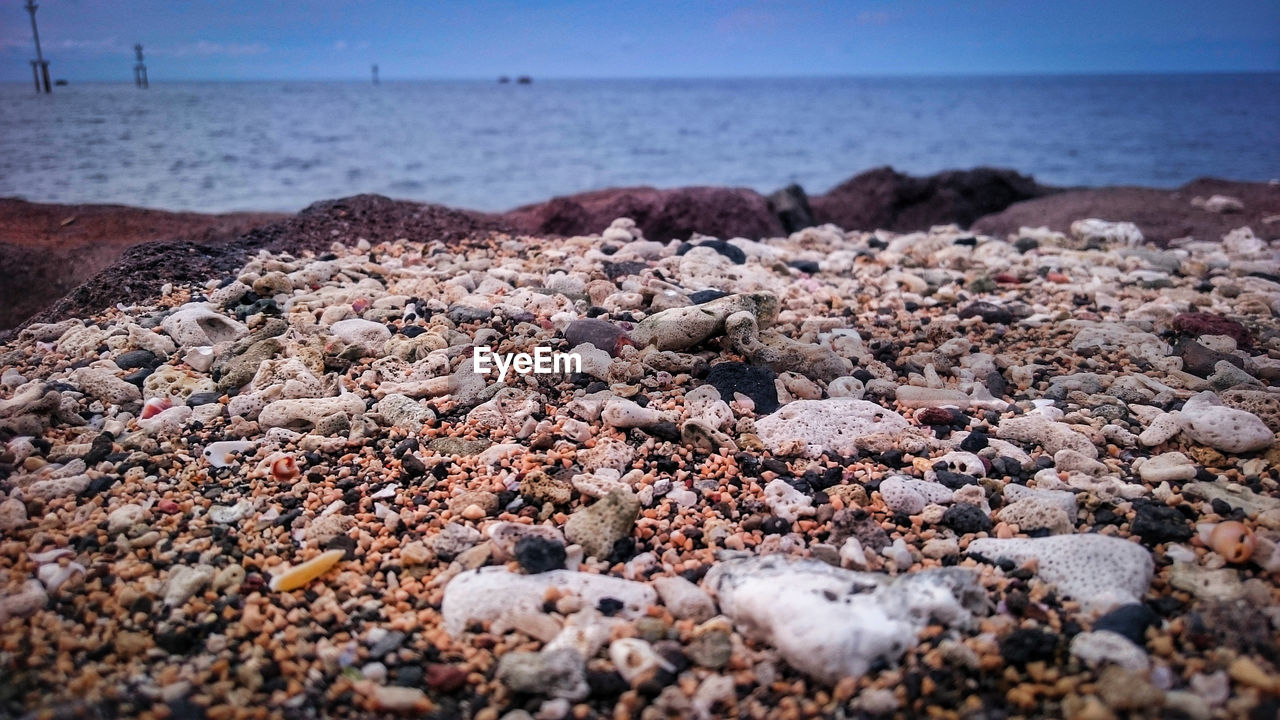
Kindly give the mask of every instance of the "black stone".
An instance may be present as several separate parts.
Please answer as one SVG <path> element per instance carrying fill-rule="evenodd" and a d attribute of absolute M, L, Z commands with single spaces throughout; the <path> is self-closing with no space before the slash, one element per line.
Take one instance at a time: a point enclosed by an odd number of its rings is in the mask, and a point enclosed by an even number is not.
<path fill-rule="evenodd" d="M 937 482 L 953 490 L 969 485 L 979 484 L 977 478 L 967 474 L 945 470 L 937 470 L 935 474 Z"/>
<path fill-rule="evenodd" d="M 695 304 L 702 304 L 720 298 L 725 297 L 729 294 L 722 291 L 709 289 L 697 291 L 689 294 L 690 301 Z"/>
<path fill-rule="evenodd" d="M 974 430 L 969 433 L 964 440 L 961 441 L 960 447 L 963 451 L 975 453 L 987 447 L 989 443 L 989 436 L 985 433 L 978 430 Z"/>
<path fill-rule="evenodd" d="M 412 478 L 420 477 L 426 473 L 426 466 L 417 456 L 410 453 L 404 455 L 401 459 L 401 466 L 405 474 Z"/>
<path fill-rule="evenodd" d="M 205 720 L 207 717 L 206 709 L 190 697 L 181 697 L 167 703 L 168 717 L 172 720 Z"/>
<path fill-rule="evenodd" d="M 1145 544 L 1152 545 L 1168 542 L 1178 542 L 1190 539 L 1193 531 L 1187 520 L 1177 509 L 1163 505 L 1146 503 L 1137 507 L 1135 517 L 1131 525 L 1131 532 L 1140 537 Z"/>
<path fill-rule="evenodd" d="M 89 452 L 81 457 L 87 466 L 91 467 L 106 459 L 113 451 L 113 436 L 109 433 L 103 432 L 96 436 L 92 442 Z"/>
<path fill-rule="evenodd" d="M 611 280 L 615 281 L 622 277 L 637 275 L 649 267 L 646 263 L 635 261 L 624 261 L 622 262 L 604 262 L 602 268 L 606 276 Z"/>
<path fill-rule="evenodd" d="M 796 260 L 788 263 L 789 266 L 799 271 L 810 275 L 814 275 L 820 272 L 820 267 L 818 262 L 809 260 Z"/>
<path fill-rule="evenodd" d="M 679 428 L 674 422 L 668 421 L 663 421 L 644 429 L 646 433 L 661 440 L 672 442 L 676 442 L 680 439 L 681 435 Z"/>
<path fill-rule="evenodd" d="M 460 324 L 484 321 L 492 316 L 492 311 L 456 304 L 447 309 L 446 316 L 455 323 Z"/>
<path fill-rule="evenodd" d="M 154 368 L 141 368 L 122 376 L 122 380 L 141 388 L 146 378 L 154 372 Z"/>
<path fill-rule="evenodd" d="M 221 395 L 216 392 L 203 392 L 199 393 L 194 393 L 187 398 L 186 405 L 190 407 L 197 407 L 201 405 L 217 403 Z"/>
<path fill-rule="evenodd" d="M 992 523 L 986 512 L 974 505 L 967 503 L 958 503 L 948 508 L 943 515 L 942 523 L 959 534 L 967 534 L 987 531 L 991 529 Z"/>
<path fill-rule="evenodd" d="M 1145 642 L 1145 633 L 1147 628 L 1159 622 L 1159 618 L 1154 611 L 1142 604 L 1127 604 L 1116 608 L 1098 618 L 1093 627 L 1093 631 L 1107 630 L 1121 634 L 1139 646 L 1143 646 Z"/>
<path fill-rule="evenodd" d="M 1015 249 L 1024 254 L 1029 251 L 1038 248 L 1040 244 L 1037 239 L 1028 237 L 1020 237 L 1014 244 Z"/>
<path fill-rule="evenodd" d="M 784 518 L 776 516 L 771 516 L 763 520 L 761 527 L 762 534 L 771 535 L 784 534 L 791 529 L 791 523 Z"/>
<path fill-rule="evenodd" d="M 409 325 L 400 329 L 400 334 L 410 338 L 416 337 L 426 332 L 427 328 L 417 325 Z"/>
<path fill-rule="evenodd" d="M 1000 652 L 1003 659 L 1009 664 L 1022 665 L 1036 661 L 1053 661 L 1060 638 L 1056 634 L 1039 629 L 1029 628 L 1019 628 L 1011 632 L 1000 641 Z"/>
<path fill-rule="evenodd" d="M 960 310 L 957 316 L 962 320 L 974 317 L 981 317 L 983 321 L 989 324 L 1010 324 L 1013 320 L 1012 313 L 1007 309 L 996 304 L 984 301 L 977 301 Z"/>
<path fill-rule="evenodd" d="M 99 495 L 105 492 L 119 481 L 120 477 L 113 475 L 107 475 L 92 479 L 82 495 L 87 497 L 91 497 Z"/>
<path fill-rule="evenodd" d="M 801 186 L 793 183 L 768 195 L 766 199 L 771 210 L 778 218 L 785 232 L 789 234 L 810 227 L 817 225 L 815 218 L 806 194 Z"/>
<path fill-rule="evenodd" d="M 1243 360 L 1233 354 L 1218 352 L 1210 349 L 1191 339 L 1182 339 L 1174 348 L 1173 354 L 1182 358 L 1184 371 L 1202 378 L 1206 378 L 1213 373 L 1216 363 L 1224 360 L 1243 368 Z"/>
<path fill-rule="evenodd" d="M 774 412 L 779 406 L 775 381 L 778 375 L 772 369 L 752 366 L 735 362 L 724 362 L 711 366 L 706 381 L 719 391 L 722 399 L 726 402 L 732 401 L 736 391 L 751 398 L 755 406 L 756 413 L 762 415 Z"/>
<path fill-rule="evenodd" d="M 156 368 L 160 363 L 160 358 L 150 351 L 138 349 L 123 353 L 115 358 L 115 364 L 123 370 L 132 370 L 140 368 Z"/>
<path fill-rule="evenodd" d="M 597 609 L 604 615 L 608 617 L 615 615 L 625 607 L 625 603 L 617 598 L 607 597 L 602 597 L 597 604 Z"/>
<path fill-rule="evenodd" d="M 746 261 L 746 255 L 741 249 L 723 240 L 715 239 L 701 241 L 696 244 L 684 243 L 680 246 L 677 252 L 678 255 L 683 255 L 695 247 L 705 247 L 713 250 L 737 264 L 744 264 Z"/>
<path fill-rule="evenodd" d="M 404 687 L 423 687 L 425 673 L 423 667 L 417 664 L 406 664 L 398 667 L 393 671 L 392 682 L 393 685 Z"/>
<path fill-rule="evenodd" d="M 587 683 L 590 690 L 590 697 L 603 699 L 614 698 L 631 689 L 630 685 L 618 672 L 611 670 L 596 670 L 588 669 L 586 677 Z"/>
<path fill-rule="evenodd" d="M 536 574 L 552 570 L 563 569 L 565 565 L 566 553 L 564 545 L 544 537 L 531 535 L 520 539 L 516 542 L 514 550 L 516 558 L 522 569 L 531 574 Z"/>
<path fill-rule="evenodd" d="M 202 634 L 199 627 L 191 626 L 174 630 L 157 633 L 154 637 L 157 646 L 172 654 L 179 655 L 186 655 L 193 651 L 202 640 Z"/>

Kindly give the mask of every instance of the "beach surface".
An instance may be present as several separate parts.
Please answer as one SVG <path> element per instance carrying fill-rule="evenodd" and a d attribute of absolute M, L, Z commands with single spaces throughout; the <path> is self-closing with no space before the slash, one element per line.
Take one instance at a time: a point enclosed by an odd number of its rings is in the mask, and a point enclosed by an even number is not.
<path fill-rule="evenodd" d="M 0 712 L 17 717 L 363 717 L 390 713 L 433 718 L 891 717 L 1272 718 L 1280 707 L 1280 275 L 1279 187 L 1203 180 L 1177 191 L 1055 190 L 1000 170 L 914 180 L 882 169 L 844 204 L 823 198 L 774 197 L 717 188 L 619 190 L 561 199 L 495 216 L 367 196 L 322 202 L 291 218 L 184 217 L 182 222 L 266 222 L 225 242 L 208 235 L 135 245 L 0 344 Z M 476 348 L 505 355 L 559 352 L 580 365 L 497 377 L 475 371 Z M 839 227 L 835 212 L 868 215 L 868 227 Z"/>

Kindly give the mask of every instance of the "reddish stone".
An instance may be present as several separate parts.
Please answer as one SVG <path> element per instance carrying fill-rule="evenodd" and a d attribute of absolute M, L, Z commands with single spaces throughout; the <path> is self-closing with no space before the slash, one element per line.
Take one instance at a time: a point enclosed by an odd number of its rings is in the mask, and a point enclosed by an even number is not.
<path fill-rule="evenodd" d="M 1217 242 L 1227 232 L 1241 226 L 1266 227 L 1264 219 L 1280 212 L 1280 189 L 1265 182 L 1236 182 L 1204 177 L 1174 190 L 1134 187 L 1107 187 L 1066 191 L 1013 204 L 999 212 L 980 218 L 970 227 L 974 232 L 1002 238 L 1017 233 L 1021 227 L 1044 227 L 1069 234 L 1071 223 L 1082 218 L 1104 218 L 1134 222 L 1142 232 L 1145 240 L 1163 246 L 1174 238 L 1191 237 L 1202 241 Z M 1191 203 L 1194 197 L 1209 197 L 1216 194 L 1228 195 L 1241 199 L 1245 207 L 1241 213 L 1222 214 L 1208 211 Z"/>
<path fill-rule="evenodd" d="M 158 511 L 168 514 L 174 514 L 180 512 L 181 510 L 180 506 L 174 501 L 166 498 L 157 502 L 156 507 Z"/>
<path fill-rule="evenodd" d="M 881 167 L 856 175 L 822 195 L 810 198 L 810 202 L 816 222 L 836 224 L 847 230 L 865 230 L 884 229 L 902 232 L 926 230 L 935 225 L 954 223 L 966 228 L 983 216 L 1004 210 L 1014 203 L 1040 197 L 1057 189 L 1038 184 L 1031 178 L 1009 170 L 984 168 L 962 171 L 948 171 L 925 177 L 918 177 L 900 173 L 889 167 Z"/>
<path fill-rule="evenodd" d="M 466 684 L 466 672 L 454 665 L 431 663 L 426 666 L 424 677 L 425 683 L 429 688 L 443 692 L 452 692 L 458 690 Z"/>
<path fill-rule="evenodd" d="M 531 234 L 575 235 L 601 233 L 617 218 L 628 217 L 635 221 L 647 239 L 663 242 L 673 239 L 686 240 L 695 232 L 725 239 L 740 237 L 755 239 L 785 235 L 782 224 L 764 197 L 755 191 L 743 188 L 699 187 L 660 189 L 649 187 L 633 187 L 603 190 L 556 198 L 546 202 L 517 208 L 501 216 L 502 220 L 513 225 L 521 232 Z"/>
<path fill-rule="evenodd" d="M 944 408 L 923 408 L 915 414 L 916 419 L 923 425 L 938 426 L 943 426 L 950 425 L 954 418 L 952 412 Z"/>
<path fill-rule="evenodd" d="M 1009 273 L 998 273 L 993 278 L 995 282 L 1002 284 L 1019 284 L 1023 282 L 1021 278 Z"/>
<path fill-rule="evenodd" d="M 1223 335 L 1232 337 L 1240 348 L 1247 348 L 1251 343 L 1251 333 L 1240 323 L 1215 314 L 1203 312 L 1190 312 L 1177 315 L 1173 320 L 1173 329 L 1180 334 L 1196 338 L 1206 335 Z"/>
<path fill-rule="evenodd" d="M 1052 283 L 1062 284 L 1069 283 L 1070 281 L 1069 277 L 1062 273 L 1058 272 L 1050 272 L 1045 276 L 1045 280 Z"/>

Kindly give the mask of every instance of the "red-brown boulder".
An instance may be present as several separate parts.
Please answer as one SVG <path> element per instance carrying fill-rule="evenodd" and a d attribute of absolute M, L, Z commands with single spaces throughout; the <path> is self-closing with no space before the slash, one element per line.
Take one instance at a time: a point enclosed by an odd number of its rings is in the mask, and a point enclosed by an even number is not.
<path fill-rule="evenodd" d="M 840 184 L 825 194 L 809 199 L 817 223 L 833 223 L 847 230 L 865 230 L 884 229 L 900 232 L 926 230 L 935 225 L 955 223 L 965 228 L 982 216 L 1003 210 L 1014 203 L 1042 196 L 1057 189 L 1038 184 L 1031 178 L 1007 169 L 981 168 L 965 171 L 948 171 L 925 177 L 918 177 L 900 173 L 889 167 L 881 167 L 859 174 Z"/>
<path fill-rule="evenodd" d="M 752 190 L 742 188 L 698 187 L 663 189 L 648 187 L 634 187 L 603 190 L 555 198 L 547 202 L 521 207 L 507 213 L 501 217 L 525 234 L 577 235 L 601 233 L 615 218 L 628 217 L 634 220 L 647 239 L 661 241 L 688 239 L 694 232 L 726 239 L 736 237 L 757 238 L 784 235 L 782 225 L 763 196 Z"/>

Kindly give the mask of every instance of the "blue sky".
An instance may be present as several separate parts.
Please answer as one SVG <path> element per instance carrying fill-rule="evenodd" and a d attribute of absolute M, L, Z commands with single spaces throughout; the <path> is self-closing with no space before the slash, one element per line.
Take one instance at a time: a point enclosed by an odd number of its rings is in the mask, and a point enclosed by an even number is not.
<path fill-rule="evenodd" d="M 375 61 L 386 78 L 480 78 L 524 74 L 540 77 L 685 77 L 1227 71 L 1280 71 L 1280 0 L 967 0 L 908 0 L 901 2 L 814 0 L 644 0 L 605 2 L 578 0 L 517 1 L 307 0 L 43 0 L 37 13 L 43 45 L 54 75 L 76 81 L 131 80 L 133 42 L 145 44 L 152 81 L 209 79 L 364 79 Z M 0 14 L 0 81 L 29 81 L 33 50 L 28 19 L 21 0 L 4 0 Z"/>

